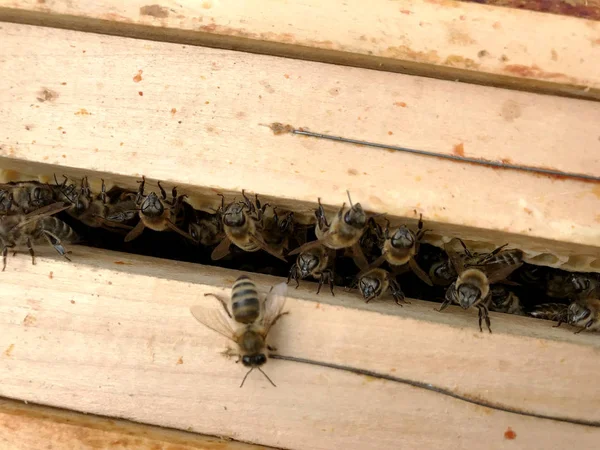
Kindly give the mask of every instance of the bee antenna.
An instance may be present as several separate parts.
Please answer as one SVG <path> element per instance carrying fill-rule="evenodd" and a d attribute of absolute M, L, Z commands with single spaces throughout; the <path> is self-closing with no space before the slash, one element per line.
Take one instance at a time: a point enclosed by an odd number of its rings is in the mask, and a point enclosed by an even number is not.
<path fill-rule="evenodd" d="M 347 189 L 347 193 L 350 205 L 351 205 L 351 208 L 353 208 L 353 206 L 350 194 L 348 190 Z"/>
<path fill-rule="evenodd" d="M 243 386 L 246 380 L 246 379 L 250 373 L 254 370 L 254 367 L 253 367 L 249 369 L 249 370 L 244 377 L 240 385 L 240 389 Z M 262 370 L 261 371 L 262 373 Z"/>
<path fill-rule="evenodd" d="M 265 378 L 275 387 L 277 386 L 274 383 L 263 370 L 259 367 L 256 368 L 265 376 Z"/>

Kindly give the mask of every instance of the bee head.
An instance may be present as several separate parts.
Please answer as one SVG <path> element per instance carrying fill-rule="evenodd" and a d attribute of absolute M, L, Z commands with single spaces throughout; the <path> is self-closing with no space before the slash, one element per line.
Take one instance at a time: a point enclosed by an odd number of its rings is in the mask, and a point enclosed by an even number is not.
<path fill-rule="evenodd" d="M 165 209 L 163 203 L 155 193 L 151 192 L 143 201 L 140 207 L 141 212 L 146 216 L 151 217 L 158 217 L 163 214 Z"/>
<path fill-rule="evenodd" d="M 581 305 L 576 302 L 574 302 L 569 305 L 567 313 L 567 321 L 571 324 L 575 324 L 579 322 L 588 318 L 591 313 L 589 309 Z"/>
<path fill-rule="evenodd" d="M 231 203 L 226 209 L 222 217 L 224 224 L 231 227 L 236 227 L 243 226 L 246 220 L 245 215 L 243 211 L 244 205 L 240 203 Z"/>
<path fill-rule="evenodd" d="M 32 192 L 31 198 L 33 203 L 41 205 L 48 202 L 52 200 L 52 193 L 51 189 L 44 189 L 41 187 L 35 187 Z"/>
<path fill-rule="evenodd" d="M 366 300 L 370 300 L 378 295 L 378 294 L 381 289 L 381 284 L 379 280 L 375 278 L 362 276 L 359 281 L 359 289 L 362 295 Z"/>
<path fill-rule="evenodd" d="M 297 265 L 300 270 L 300 274 L 301 278 L 305 278 L 317 267 L 319 263 L 319 259 L 313 255 L 305 253 L 301 253 L 298 257 L 297 261 Z"/>
<path fill-rule="evenodd" d="M 348 190 L 347 193 L 350 205 L 350 209 L 345 213 L 343 218 L 344 222 L 354 228 L 361 229 L 365 227 L 367 222 L 367 218 L 365 213 L 360 203 L 353 204 Z"/>
<path fill-rule="evenodd" d="M 591 286 L 590 279 L 584 276 L 577 274 L 571 274 L 568 281 L 571 283 L 572 287 L 575 292 L 580 293 L 590 289 Z"/>
<path fill-rule="evenodd" d="M 248 355 L 244 355 L 242 358 L 242 364 L 247 367 L 258 367 L 263 365 L 266 363 L 267 359 L 266 355 L 261 353 L 262 354 Z"/>
<path fill-rule="evenodd" d="M 481 298 L 482 294 L 481 290 L 477 287 L 469 283 L 464 283 L 459 286 L 457 290 L 457 296 L 459 305 L 464 309 L 467 309 L 477 302 Z"/>
<path fill-rule="evenodd" d="M 415 243 L 415 237 L 412 231 L 403 225 L 391 236 L 391 244 L 394 248 L 403 249 L 407 249 L 412 247 Z"/>
<path fill-rule="evenodd" d="M 452 281 L 456 279 L 457 274 L 452 265 L 447 261 L 440 261 L 433 264 L 430 269 L 429 274 L 436 284 L 449 285 Z"/>

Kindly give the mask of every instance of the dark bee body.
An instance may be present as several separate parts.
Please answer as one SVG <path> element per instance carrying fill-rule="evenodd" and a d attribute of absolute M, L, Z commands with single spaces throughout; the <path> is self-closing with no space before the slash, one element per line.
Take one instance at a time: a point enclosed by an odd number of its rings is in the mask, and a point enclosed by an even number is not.
<path fill-rule="evenodd" d="M 546 303 L 544 304 L 536 305 L 533 310 L 529 312 L 530 316 L 541 319 L 560 322 L 558 323 L 568 322 L 568 307 L 569 305 L 561 303 Z"/>
<path fill-rule="evenodd" d="M 358 267 L 365 268 L 368 264 L 360 245 L 360 240 L 367 225 L 367 216 L 360 203 L 352 204 L 349 192 L 348 193 L 350 204 L 350 208 L 346 208 L 345 202 L 329 224 L 319 197 L 318 202 L 319 206 L 315 213 L 317 224 L 315 229 L 316 241 L 309 242 L 293 250 L 289 255 L 295 255 L 317 246 L 322 245 L 333 250 L 344 249 L 350 249 L 353 257 Z"/>
<path fill-rule="evenodd" d="M 457 304 L 463 308 L 477 307 L 479 314 L 479 327 L 482 332 L 482 320 L 484 320 L 491 334 L 491 325 L 487 306 L 491 300 L 490 284 L 504 280 L 522 264 L 523 253 L 519 250 L 502 250 L 505 246 L 499 247 L 490 253 L 483 255 L 476 255 L 471 253 L 462 240 L 455 238 L 444 247 L 458 275 L 457 280 L 450 285 L 446 291 L 445 299 L 438 311 L 442 311 L 451 303 Z M 456 252 L 451 244 L 456 241 L 460 242 L 464 250 L 464 255 Z"/>
<path fill-rule="evenodd" d="M 217 244 L 223 239 L 224 235 L 222 220 L 220 214 L 212 214 L 208 212 L 194 210 L 188 204 L 188 212 L 185 214 L 191 214 L 192 218 L 188 224 L 188 232 L 194 241 L 205 246 L 212 246 Z"/>
<path fill-rule="evenodd" d="M 568 308 L 567 318 L 570 325 L 581 327 L 578 331 L 574 332 L 577 334 L 585 330 L 590 331 L 595 331 L 600 330 L 600 298 L 593 296 L 589 296 L 577 300 L 571 303 Z"/>
<path fill-rule="evenodd" d="M 505 286 L 500 284 L 491 285 L 491 300 L 488 306 L 490 311 L 519 315 L 524 315 L 523 309 L 520 303 L 520 300 L 516 293 L 509 289 Z"/>
<path fill-rule="evenodd" d="M 169 202 L 165 191 L 159 181 L 158 184 L 161 194 L 160 198 L 156 193 L 152 192 L 148 195 L 144 195 L 145 177 L 142 177 L 135 202 L 136 206 L 139 211 L 139 223 L 125 236 L 125 242 L 129 242 L 139 236 L 146 227 L 155 231 L 165 231 L 169 230 L 174 231 L 186 238 L 191 239 L 190 235 L 177 227 L 178 217 L 182 207 L 183 200 L 186 196 L 178 196 L 176 188 L 172 188 L 172 198 Z"/>
<path fill-rule="evenodd" d="M 32 264 L 35 264 L 35 254 L 32 244 L 47 243 L 53 246 L 59 254 L 69 260 L 62 243 L 76 242 L 78 238 L 74 231 L 65 223 L 52 215 L 66 209 L 70 206 L 61 202 L 45 206 L 26 215 L 18 214 L 2 217 L 0 223 L 0 241 L 2 245 L 3 265 L 3 272 L 6 267 L 8 249 L 26 245 L 32 258 Z"/>
<path fill-rule="evenodd" d="M 388 271 L 380 268 L 373 268 L 358 277 L 358 286 L 361 294 L 367 303 L 374 299 L 379 298 L 389 290 L 398 305 L 402 306 L 400 302 L 409 303 L 405 301 L 405 297 L 396 280 L 392 277 Z"/>
<path fill-rule="evenodd" d="M 0 214 L 17 213 L 27 214 L 55 202 L 55 198 L 54 191 L 49 185 L 33 181 L 27 182 L 11 182 L 0 185 Z"/>
<path fill-rule="evenodd" d="M 243 365 L 250 368 L 239 387 L 241 387 L 249 373 L 256 368 L 274 385 L 260 367 L 267 362 L 268 350 L 276 350 L 266 344 L 266 338 L 271 328 L 286 312 L 282 312 L 285 302 L 285 295 L 287 291 L 287 286 L 284 282 L 272 288 L 264 302 L 259 301 L 255 284 L 246 276 L 242 275 L 235 281 L 232 291 L 231 302 L 232 312 L 227 306 L 227 301 L 214 294 L 204 294 L 217 298 L 223 306 L 223 312 L 198 306 L 191 309 L 192 315 L 202 324 L 226 337 L 238 345 L 238 361 L 241 360 Z M 232 319 L 237 325 L 237 329 L 233 329 Z"/>
<path fill-rule="evenodd" d="M 294 265 L 291 266 L 287 282 L 288 284 L 292 278 L 296 281 L 296 289 L 299 285 L 299 280 L 311 276 L 319 281 L 318 285 L 317 295 L 324 283 L 329 283 L 331 294 L 334 295 L 334 286 L 333 271 L 328 269 L 329 261 L 329 250 L 323 245 L 311 248 L 299 254 Z"/>
<path fill-rule="evenodd" d="M 287 262 L 282 255 L 282 250 L 273 249 L 270 245 L 266 243 L 262 235 L 262 221 L 265 204 L 262 208 L 257 197 L 255 203 L 251 202 L 242 191 L 245 202 L 233 202 L 225 207 L 223 203 L 221 207 L 223 228 L 226 236 L 213 251 L 211 255 L 211 260 L 217 260 L 222 258 L 229 253 L 229 247 L 232 243 L 239 248 L 247 252 L 254 252 L 263 250 L 279 259 Z"/>

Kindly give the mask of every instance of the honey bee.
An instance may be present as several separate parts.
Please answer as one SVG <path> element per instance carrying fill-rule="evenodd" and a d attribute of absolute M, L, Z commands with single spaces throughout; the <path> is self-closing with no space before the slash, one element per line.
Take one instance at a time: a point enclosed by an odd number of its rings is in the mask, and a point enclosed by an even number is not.
<path fill-rule="evenodd" d="M 265 243 L 273 250 L 281 255 L 288 250 L 289 239 L 293 231 L 294 223 L 293 221 L 294 213 L 290 211 L 281 220 L 277 212 L 277 207 L 271 207 L 271 214 L 266 214 L 266 208 L 263 207 L 262 218 L 262 229 L 261 234 Z"/>
<path fill-rule="evenodd" d="M 358 285 L 360 292 L 367 303 L 374 299 L 379 298 L 389 290 L 397 304 L 402 306 L 401 302 L 409 304 L 405 299 L 405 296 L 396 280 L 391 275 L 388 271 L 380 268 L 373 268 L 358 277 Z"/>
<path fill-rule="evenodd" d="M 91 192 L 87 177 L 82 178 L 79 190 L 74 184 L 66 186 L 67 177 L 63 183 L 59 186 L 55 176 L 56 187 L 59 197 L 71 203 L 71 207 L 66 210 L 66 213 L 88 226 L 93 228 L 97 228 L 101 227 L 106 229 L 113 230 L 117 228 L 122 229 L 131 230 L 133 227 L 124 223 L 132 220 L 137 214 L 135 201 L 132 194 L 117 188 L 111 189 L 111 192 L 107 193 L 105 182 L 101 178 L 101 193 L 94 198 Z M 108 202 L 112 198 L 114 199 L 112 203 Z"/>
<path fill-rule="evenodd" d="M 186 214 L 191 214 L 192 218 L 188 224 L 188 232 L 194 242 L 196 242 L 204 246 L 212 246 L 217 244 L 223 240 L 224 234 L 222 219 L 219 212 L 212 214 L 208 212 L 196 210 L 188 205 L 190 212 Z"/>
<path fill-rule="evenodd" d="M 418 231 L 415 235 L 409 228 L 404 225 L 401 226 L 390 233 L 390 222 L 385 218 L 386 226 L 381 236 L 383 242 L 382 249 L 382 255 L 371 265 L 376 268 L 386 260 L 390 266 L 403 266 L 407 263 L 411 270 L 424 282 L 430 286 L 434 286 L 429 276 L 418 264 L 415 259 L 419 249 L 419 242 L 428 230 L 423 229 L 422 214 L 418 223 Z"/>
<path fill-rule="evenodd" d="M 0 185 L 0 213 L 18 213 L 27 214 L 55 202 L 55 197 L 51 186 L 35 181 L 30 181 L 26 182 L 11 182 Z"/>
<path fill-rule="evenodd" d="M 505 286 L 500 284 L 490 286 L 491 294 L 490 301 L 488 307 L 490 311 L 519 315 L 525 315 L 518 296 L 511 290 Z"/>
<path fill-rule="evenodd" d="M 182 203 L 185 195 L 178 196 L 175 186 L 172 190 L 172 200 L 168 201 L 166 192 L 158 181 L 158 185 L 161 195 L 161 199 L 156 193 L 152 192 L 148 195 L 144 195 L 145 177 L 142 177 L 135 202 L 138 210 L 140 220 L 136 226 L 125 236 L 125 242 L 129 242 L 139 236 L 146 227 L 155 231 L 162 231 L 171 230 L 176 232 L 186 238 L 191 240 L 191 236 L 176 225 L 178 214 L 182 207 Z"/>
<path fill-rule="evenodd" d="M 596 296 L 587 296 L 576 300 L 569 305 L 568 309 L 567 318 L 570 325 L 581 327 L 575 334 L 580 333 L 585 330 L 590 331 L 600 330 L 600 299 Z"/>
<path fill-rule="evenodd" d="M 546 303 L 544 304 L 536 305 L 533 310 L 528 313 L 530 316 L 541 319 L 559 322 L 558 327 L 562 323 L 569 321 L 568 316 L 568 311 L 569 305 L 561 303 Z"/>
<path fill-rule="evenodd" d="M 36 265 L 33 244 L 46 242 L 53 246 L 58 253 L 66 259 L 70 261 L 62 244 L 64 242 L 76 242 L 78 238 L 74 231 L 65 223 L 52 215 L 70 208 L 69 203 L 57 202 L 37 209 L 27 214 L 17 214 L 0 217 L 0 242 L 2 246 L 3 264 L 3 272 L 6 267 L 8 250 L 20 246 L 26 245 L 32 258 L 32 264 Z"/>
<path fill-rule="evenodd" d="M 567 277 L 566 281 L 571 284 L 575 296 L 580 297 L 587 297 L 591 295 L 596 291 L 600 296 L 600 278 L 597 274 L 585 273 L 572 273 Z"/>
<path fill-rule="evenodd" d="M 213 251 L 211 255 L 211 260 L 218 260 L 229 254 L 229 248 L 232 243 L 241 249 L 247 252 L 254 252 L 262 250 L 283 261 L 287 262 L 280 252 L 274 249 L 266 243 L 262 235 L 262 218 L 264 210 L 257 198 L 255 203 L 251 202 L 245 195 L 244 190 L 242 192 L 245 202 L 233 202 L 225 207 L 223 196 L 221 206 L 222 216 L 222 220 L 225 236 Z"/>
<path fill-rule="evenodd" d="M 300 253 L 290 270 L 287 282 L 288 284 L 292 278 L 296 281 L 296 289 L 299 285 L 299 280 L 304 279 L 310 276 L 318 280 L 317 295 L 323 284 L 328 283 L 330 287 L 331 294 L 334 295 L 334 280 L 333 271 L 328 268 L 330 259 L 328 254 L 333 250 L 327 249 L 324 245 L 319 246 L 310 248 L 305 251 Z"/>
<path fill-rule="evenodd" d="M 224 311 L 206 308 L 202 306 L 192 306 L 191 311 L 192 315 L 201 323 L 210 329 L 224 336 L 237 344 L 238 348 L 237 356 L 244 366 L 249 368 L 240 385 L 242 387 L 247 377 L 256 367 L 274 387 L 275 385 L 261 368 L 268 360 L 268 351 L 277 351 L 274 347 L 268 345 L 266 341 L 269 331 L 278 320 L 289 312 L 282 312 L 286 300 L 287 284 L 281 283 L 273 287 L 264 301 L 260 301 L 256 285 L 247 276 L 241 275 L 235 282 L 232 288 L 230 302 L 216 295 L 208 292 L 205 296 L 214 296 L 221 304 Z M 231 307 L 231 313 L 228 307 L 228 302 Z"/>
<path fill-rule="evenodd" d="M 289 256 L 301 253 L 313 247 L 323 245 L 328 248 L 336 250 L 341 249 L 350 249 L 353 257 L 358 267 L 362 268 L 368 265 L 367 261 L 360 246 L 360 239 L 367 225 L 367 215 L 359 203 L 353 204 L 349 192 L 347 191 L 350 207 L 346 207 L 345 202 L 329 224 L 323 207 L 319 197 L 318 202 L 319 206 L 315 213 L 317 224 L 315 230 L 317 240 L 306 243 L 290 252 Z"/>
<path fill-rule="evenodd" d="M 492 332 L 487 304 L 489 303 L 491 294 L 490 285 L 496 282 L 505 280 L 512 272 L 522 265 L 523 252 L 517 249 L 503 250 L 506 244 L 483 256 L 478 256 L 471 253 L 462 240 L 456 238 L 444 246 L 454 268 L 458 274 L 457 280 L 450 285 L 446 291 L 445 299 L 438 311 L 442 311 L 451 303 L 456 303 L 464 309 L 477 306 L 479 313 L 479 327 L 482 332 L 482 319 L 484 320 L 490 333 Z M 466 258 L 454 250 L 452 244 L 456 239 L 463 247 Z"/>

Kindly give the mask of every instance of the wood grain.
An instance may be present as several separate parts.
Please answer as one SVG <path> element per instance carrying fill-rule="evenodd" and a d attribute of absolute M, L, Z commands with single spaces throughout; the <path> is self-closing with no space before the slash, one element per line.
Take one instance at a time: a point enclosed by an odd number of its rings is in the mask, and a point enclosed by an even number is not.
<path fill-rule="evenodd" d="M 213 46 L 415 74 L 600 99 L 600 74 L 596 63 L 600 58 L 600 23 L 576 18 L 446 0 L 377 0 L 370 2 L 368 11 L 361 0 L 348 0 L 343 3 L 308 0 L 297 2 L 283 2 L 276 0 L 183 0 L 178 2 L 135 0 L 124 3 L 113 0 L 72 2 L 68 0 L 1 0 L 0 5 L 0 20 L 192 44 Z"/>
<path fill-rule="evenodd" d="M 597 130 L 600 114 L 597 103 L 303 61 L 5 23 L 0 31 L 5 56 L 0 62 L 0 104 L 2 169 L 13 169 L 13 163 L 27 169 L 44 163 L 49 175 L 72 169 L 108 176 L 133 186 L 140 175 L 188 188 L 203 187 L 217 200 L 215 192 L 238 193 L 242 189 L 298 204 L 309 212 L 318 197 L 333 209 L 347 200 L 346 189 L 367 209 L 414 221 L 420 213 L 437 230 L 496 241 L 499 245 L 508 242 L 534 254 L 556 252 L 568 264 L 584 261 L 594 270 L 600 270 L 600 250 L 600 192 L 598 184 L 488 168 L 425 157 L 285 134 L 276 136 L 265 124 L 280 122 L 337 135 L 452 154 L 459 150 L 470 156 L 529 165 L 540 164 L 565 171 L 600 174 L 600 137 Z"/>
<path fill-rule="evenodd" d="M 470 404 L 422 389 L 334 370 L 284 361 L 270 361 L 264 368 L 277 385 L 275 389 L 258 373 L 251 374 L 242 390 L 238 386 L 246 370 L 222 354 L 229 342 L 196 322 L 188 311 L 191 305 L 217 306 L 217 302 L 202 295 L 207 292 L 227 292 L 238 273 L 232 271 L 71 246 L 73 263 L 41 255 L 34 266 L 27 255 L 10 258 L 0 294 L 0 359 L 0 395 L 43 404 L 285 448 L 449 448 L 477 448 L 484 440 L 487 448 L 563 448 L 576 441 L 581 448 L 592 448 L 600 435 L 600 429 L 521 416 Z M 553 328 L 549 322 L 492 313 L 493 334 L 478 332 L 475 313 L 451 307 L 448 313 L 433 312 L 433 303 L 416 301 L 400 309 L 390 298 L 366 305 L 352 292 L 316 296 L 314 283 L 305 283 L 297 290 L 290 290 L 286 308 L 291 314 L 276 325 L 270 338 L 280 354 L 352 366 L 437 385 L 463 395 L 532 412 L 595 421 L 600 420 L 600 390 L 592 380 L 600 368 L 598 334 L 575 334 L 567 327 Z M 261 293 L 282 280 L 253 274 Z M 510 426 L 517 438 L 509 444 L 503 435 Z"/>
<path fill-rule="evenodd" d="M 19 402 L 7 399 L 0 399 L 0 447 L 5 450 L 77 449 L 86 450 L 108 449 L 169 450 L 189 450 L 193 449 L 210 450 L 267 450 L 267 447 L 245 444 L 212 437 L 138 424 L 122 420 L 116 420 L 64 410 Z"/>

